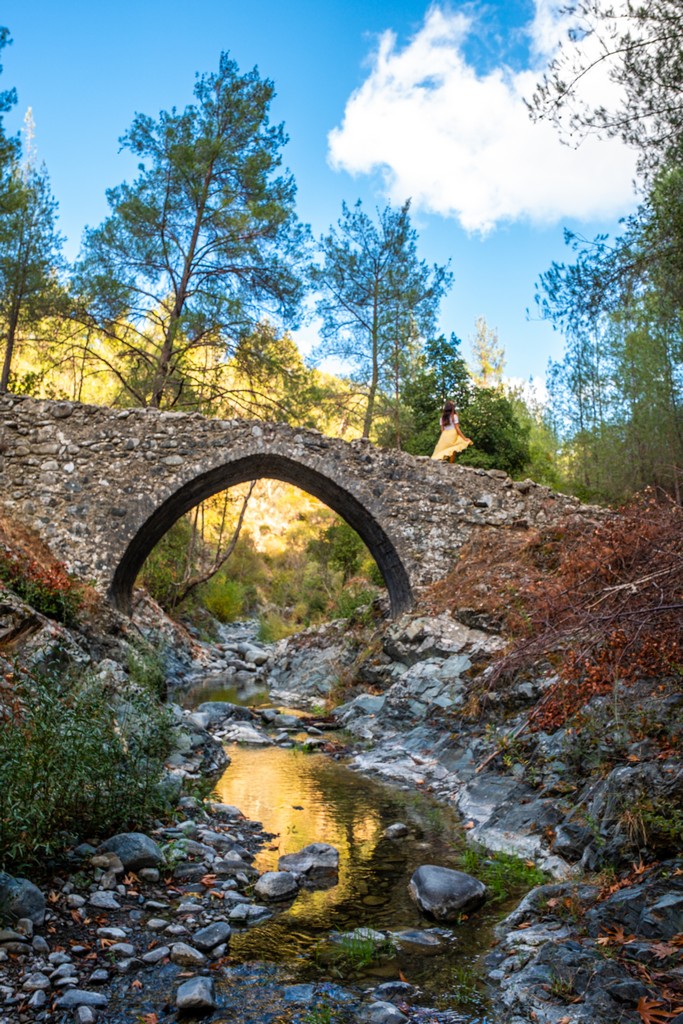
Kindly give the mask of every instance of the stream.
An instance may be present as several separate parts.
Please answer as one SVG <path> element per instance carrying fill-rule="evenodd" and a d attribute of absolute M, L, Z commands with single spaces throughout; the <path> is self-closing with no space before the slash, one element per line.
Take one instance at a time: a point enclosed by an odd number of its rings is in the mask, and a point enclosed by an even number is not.
<path fill-rule="evenodd" d="M 231 762 L 216 786 L 218 800 L 235 806 L 275 837 L 258 854 L 253 866 L 260 872 L 278 870 L 278 858 L 317 841 L 332 844 L 340 853 L 338 884 L 326 890 L 300 891 L 293 903 L 273 904 L 274 917 L 247 930 L 233 932 L 230 954 L 242 967 L 233 969 L 232 986 L 246 969 L 254 986 L 256 964 L 282 967 L 294 986 L 320 982 L 370 989 L 386 981 L 406 981 L 420 989 L 410 1003 L 432 1008 L 424 1020 L 485 1024 L 485 990 L 478 981 L 480 960 L 494 942 L 493 927 L 517 900 L 487 905 L 470 919 L 446 929 L 423 917 L 408 895 L 408 884 L 413 871 L 425 862 L 462 869 L 457 857 L 464 844 L 464 828 L 454 811 L 419 792 L 407 792 L 360 775 L 327 754 L 306 752 L 298 745 L 307 735 L 292 733 L 288 746 L 226 745 Z M 392 945 L 368 964 L 362 950 L 335 940 L 335 933 L 350 933 L 357 928 L 392 934 Z M 186 696 L 189 705 L 218 700 L 254 705 L 267 703 L 267 694 L 225 689 L 199 687 Z M 398 821 L 408 826 L 409 834 L 396 840 L 384 837 L 385 828 Z M 299 714 L 291 709 L 279 708 L 284 713 Z"/>

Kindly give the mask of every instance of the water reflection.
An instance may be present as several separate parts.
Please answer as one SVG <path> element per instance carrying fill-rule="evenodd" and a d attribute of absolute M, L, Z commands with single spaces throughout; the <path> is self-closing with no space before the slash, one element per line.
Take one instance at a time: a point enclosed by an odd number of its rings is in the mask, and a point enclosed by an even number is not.
<path fill-rule="evenodd" d="M 311 977 L 311 965 L 321 971 L 320 942 L 331 928 L 343 932 L 360 926 L 379 930 L 428 929 L 435 924 L 423 918 L 408 896 L 408 882 L 417 865 L 430 862 L 455 867 L 463 830 L 452 813 L 416 793 L 403 793 L 358 775 L 324 755 L 279 748 L 243 748 L 231 746 L 227 749 L 232 761 L 216 790 L 221 801 L 238 806 L 249 818 L 260 821 L 268 832 L 278 834 L 270 846 L 258 855 L 255 865 L 259 871 L 276 870 L 279 857 L 315 842 L 328 842 L 340 851 L 339 885 L 324 891 L 302 891 L 292 905 L 259 927 L 232 935 L 231 954 L 241 959 L 266 959 L 298 966 L 303 977 Z M 437 953 L 404 948 L 389 964 L 366 971 L 374 977 L 404 977 L 423 988 L 426 998 L 446 997 L 454 970 L 454 957 L 469 961 L 491 943 L 491 930 L 501 910 L 483 910 L 472 924 L 467 922 L 457 928 L 457 936 L 444 940 Z M 382 838 L 386 827 L 399 819 L 411 827 L 410 837 L 396 840 Z"/>

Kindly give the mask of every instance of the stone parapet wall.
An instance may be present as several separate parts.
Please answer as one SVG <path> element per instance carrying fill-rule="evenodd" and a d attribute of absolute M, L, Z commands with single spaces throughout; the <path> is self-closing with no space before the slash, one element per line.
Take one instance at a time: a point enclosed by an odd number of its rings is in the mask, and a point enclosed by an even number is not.
<path fill-rule="evenodd" d="M 211 494 L 252 478 L 269 477 L 292 483 L 317 496 L 347 520 L 366 542 L 384 575 L 396 613 L 410 606 L 414 589 L 444 576 L 475 527 L 520 528 L 543 525 L 570 512 L 589 511 L 579 502 L 528 481 L 514 483 L 503 472 L 478 470 L 378 448 L 363 440 L 349 442 L 280 424 L 238 420 L 223 421 L 190 414 L 145 409 L 123 410 L 5 395 L 0 396 L 0 501 L 5 512 L 38 531 L 58 557 L 74 571 L 108 592 L 117 605 L 125 608 L 135 576 L 150 549 L 181 514 Z"/>

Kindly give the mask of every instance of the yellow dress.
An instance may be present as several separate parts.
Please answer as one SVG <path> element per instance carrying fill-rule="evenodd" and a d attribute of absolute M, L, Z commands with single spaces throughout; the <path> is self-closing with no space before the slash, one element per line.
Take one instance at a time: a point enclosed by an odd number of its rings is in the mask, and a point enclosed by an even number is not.
<path fill-rule="evenodd" d="M 441 460 L 447 460 L 453 455 L 464 450 L 473 443 L 471 439 L 465 438 L 458 433 L 454 426 L 450 426 L 443 429 L 440 436 L 431 458 Z"/>

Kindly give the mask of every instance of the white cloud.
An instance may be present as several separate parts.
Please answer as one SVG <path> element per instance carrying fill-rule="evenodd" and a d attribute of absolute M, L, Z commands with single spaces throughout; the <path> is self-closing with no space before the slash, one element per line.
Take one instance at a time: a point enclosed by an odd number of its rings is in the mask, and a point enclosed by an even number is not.
<path fill-rule="evenodd" d="M 503 65 L 482 75 L 464 57 L 463 45 L 478 28 L 472 15 L 433 5 L 427 13 L 421 30 L 400 50 L 394 32 L 386 31 L 380 38 L 368 78 L 348 100 L 342 125 L 329 133 L 329 159 L 332 167 L 356 175 L 381 170 L 391 202 L 399 203 L 411 196 L 415 208 L 458 219 L 465 230 L 487 232 L 500 222 L 525 221 L 548 225 L 568 216 L 584 219 L 619 215 L 632 205 L 635 156 L 617 140 L 586 139 L 577 149 L 562 144 L 553 125 L 530 121 L 523 98 L 531 96 L 544 64 L 515 73 Z M 534 52 L 547 60 L 566 28 L 566 18 L 553 0 L 537 0 L 535 18 L 528 28 Z M 590 88 L 604 88 L 604 76 L 597 75 Z"/>

